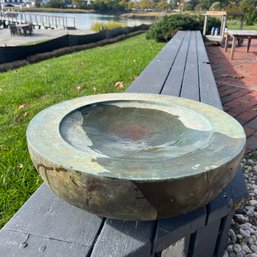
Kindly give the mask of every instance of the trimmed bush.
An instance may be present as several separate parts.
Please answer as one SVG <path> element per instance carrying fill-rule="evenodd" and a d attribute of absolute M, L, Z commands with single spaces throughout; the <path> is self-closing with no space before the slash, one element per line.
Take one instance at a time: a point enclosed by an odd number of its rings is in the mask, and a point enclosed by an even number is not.
<path fill-rule="evenodd" d="M 159 42 L 165 42 L 169 40 L 175 35 L 177 31 L 182 30 L 198 30 L 202 31 L 204 22 L 204 17 L 202 16 L 194 16 L 178 14 L 174 14 L 176 15 L 167 16 L 163 17 L 160 21 L 152 25 L 147 33 L 146 38 L 149 39 L 154 39 Z M 220 21 L 216 19 L 212 18 L 213 19 L 208 19 L 208 23 L 207 32 L 209 32 L 210 31 L 212 26 L 218 26 L 220 25 Z"/>

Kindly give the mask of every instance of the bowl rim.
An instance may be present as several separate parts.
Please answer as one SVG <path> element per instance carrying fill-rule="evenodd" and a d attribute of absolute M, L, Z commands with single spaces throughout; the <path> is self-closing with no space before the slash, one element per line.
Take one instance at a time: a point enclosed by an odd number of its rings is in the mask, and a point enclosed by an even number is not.
<path fill-rule="evenodd" d="M 246 140 L 245 133 L 240 123 L 223 111 L 207 104 L 180 97 L 163 95 L 139 93 L 111 93 L 107 94 L 103 94 L 79 97 L 53 105 L 38 113 L 31 121 L 28 126 L 26 134 L 29 150 L 31 155 L 35 153 L 48 162 L 52 163 L 56 166 L 62 167 L 66 169 L 102 177 L 125 179 L 140 181 L 164 180 L 177 179 L 184 177 L 201 174 L 209 170 L 214 170 L 226 165 L 241 156 L 244 150 Z M 155 175 L 144 172 L 136 176 L 130 173 L 114 174 L 112 171 L 108 170 L 95 161 L 95 157 L 90 149 L 86 152 L 75 148 L 65 141 L 60 132 L 60 125 L 64 118 L 71 113 L 84 106 L 106 102 L 113 102 L 117 101 L 143 101 L 164 106 L 171 106 L 182 107 L 194 111 L 209 121 L 214 132 L 220 133 L 232 138 L 235 138 L 237 143 L 233 144 L 233 149 L 228 145 L 224 146 L 227 154 L 219 160 L 214 161 L 210 159 L 207 166 L 203 167 L 197 167 L 197 160 L 194 160 L 191 165 L 192 170 L 178 174 L 171 173 L 165 175 L 155 174 Z M 171 172 L 175 167 L 170 167 Z"/>

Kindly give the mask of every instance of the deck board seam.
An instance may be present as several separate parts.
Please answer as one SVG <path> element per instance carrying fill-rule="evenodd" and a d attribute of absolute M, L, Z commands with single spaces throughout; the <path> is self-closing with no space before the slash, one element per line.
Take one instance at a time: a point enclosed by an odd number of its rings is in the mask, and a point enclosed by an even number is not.
<path fill-rule="evenodd" d="M 184 33 L 183 38 L 180 43 L 179 47 L 176 53 L 175 57 L 172 62 L 170 68 L 168 72 L 161 88 L 159 94 L 162 94 L 164 88 L 166 84 L 168 78 L 170 74 L 176 60 L 182 45 L 185 39 L 185 37 L 187 33 Z"/>
<path fill-rule="evenodd" d="M 183 74 L 180 87 L 179 96 L 180 98 L 181 96 L 183 87 L 185 76 L 184 76 L 187 66 L 188 55 L 189 49 L 191 38 L 192 33 L 190 31 L 190 35 L 188 41 L 187 51 L 186 56 L 185 63 L 183 71 Z"/>

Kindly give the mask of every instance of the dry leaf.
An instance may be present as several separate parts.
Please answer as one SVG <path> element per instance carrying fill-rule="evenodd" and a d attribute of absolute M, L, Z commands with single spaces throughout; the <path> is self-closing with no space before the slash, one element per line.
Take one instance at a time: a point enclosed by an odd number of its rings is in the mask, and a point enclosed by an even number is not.
<path fill-rule="evenodd" d="M 78 92 L 82 90 L 84 88 L 81 86 L 77 86 L 76 89 Z"/>
<path fill-rule="evenodd" d="M 17 166 L 18 169 L 22 169 L 23 168 L 23 164 L 21 163 L 20 162 Z"/>
<path fill-rule="evenodd" d="M 124 87 L 124 86 L 123 82 L 119 82 L 121 81 L 117 82 L 116 81 L 115 87 L 118 89 L 123 89 Z"/>
<path fill-rule="evenodd" d="M 26 108 L 28 105 L 25 103 L 23 103 L 19 105 L 18 109 L 20 110 Z"/>
<path fill-rule="evenodd" d="M 30 113 L 26 112 L 22 115 L 25 117 L 29 116 L 29 114 Z"/>
<path fill-rule="evenodd" d="M 93 86 L 93 90 L 95 94 L 96 93 L 96 89 L 97 90 L 95 86 Z"/>

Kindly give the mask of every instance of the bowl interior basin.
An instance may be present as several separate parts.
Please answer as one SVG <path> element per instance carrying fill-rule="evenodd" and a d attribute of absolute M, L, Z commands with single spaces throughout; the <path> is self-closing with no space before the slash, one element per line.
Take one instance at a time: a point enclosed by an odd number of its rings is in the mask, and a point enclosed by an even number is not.
<path fill-rule="evenodd" d="M 213 133 L 212 127 L 208 120 L 201 115 L 189 109 L 172 106 L 165 106 L 156 104 L 152 104 L 142 101 L 112 101 L 83 106 L 69 114 L 64 118 L 60 126 L 60 131 L 64 140 L 78 150 L 87 152 L 89 146 L 95 153 L 112 158 L 131 159 L 138 159 L 167 158 L 179 156 L 206 146 L 211 138 Z"/>

